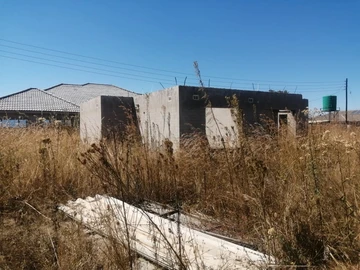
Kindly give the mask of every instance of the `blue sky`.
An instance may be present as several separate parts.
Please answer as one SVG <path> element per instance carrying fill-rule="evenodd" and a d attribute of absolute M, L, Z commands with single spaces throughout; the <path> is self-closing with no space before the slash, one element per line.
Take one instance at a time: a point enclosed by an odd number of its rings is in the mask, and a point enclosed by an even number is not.
<path fill-rule="evenodd" d="M 193 66 L 193 61 L 198 61 L 205 85 L 220 87 L 240 89 L 258 89 L 264 91 L 272 89 L 299 93 L 310 100 L 310 108 L 322 108 L 322 96 L 333 94 L 338 95 L 338 108 L 345 109 L 345 78 L 349 78 L 349 109 L 360 109 L 360 1 L 352 0 L 343 1 L 337 0 L 271 0 L 258 1 L 242 0 L 181 0 L 113 0 L 61 0 L 46 1 L 38 0 L 0 0 L 0 96 L 33 87 L 44 89 L 60 83 L 85 83 L 90 82 L 112 84 L 141 93 L 155 91 L 175 84 L 176 77 L 178 84 L 183 84 L 187 76 L 186 85 L 198 85 Z"/>

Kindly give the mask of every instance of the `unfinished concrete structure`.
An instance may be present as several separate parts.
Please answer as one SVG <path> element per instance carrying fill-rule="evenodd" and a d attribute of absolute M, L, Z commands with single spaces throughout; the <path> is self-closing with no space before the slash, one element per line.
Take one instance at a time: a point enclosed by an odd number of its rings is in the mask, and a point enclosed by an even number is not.
<path fill-rule="evenodd" d="M 127 98 L 134 101 L 134 106 L 129 100 L 126 106 L 132 106 L 139 124 L 139 128 L 144 142 L 154 147 L 160 146 L 166 140 L 172 141 L 175 149 L 179 148 L 183 142 L 197 134 L 205 136 L 212 147 L 223 147 L 224 143 L 229 146 L 236 146 L 239 130 L 250 130 L 253 125 L 266 125 L 261 120 L 266 119 L 279 126 L 285 124 L 293 134 L 297 129 L 301 128 L 306 119 L 302 112 L 308 107 L 308 101 L 299 94 L 237 90 L 212 88 L 203 88 L 187 86 L 175 86 L 166 89 L 143 95 L 138 95 Z M 109 114 L 105 115 L 101 108 L 107 108 L 111 98 L 109 96 L 107 101 L 97 98 L 81 105 L 81 130 L 82 138 L 91 141 L 106 137 L 106 130 L 111 128 L 110 119 L 114 118 L 114 122 L 123 112 L 117 108 L 121 105 L 115 102 Z M 125 100 L 124 98 L 112 97 L 118 100 Z"/>
<path fill-rule="evenodd" d="M 298 94 L 237 90 L 213 88 L 203 88 L 187 86 L 175 86 L 170 88 L 144 95 L 134 97 L 137 114 L 140 124 L 140 128 L 144 141 L 152 145 L 161 143 L 165 139 L 169 139 L 174 143 L 174 147 L 178 148 L 187 137 L 192 137 L 194 133 L 205 135 L 212 147 L 220 147 L 225 139 L 232 146 L 236 140 L 239 124 L 246 129 L 250 126 L 260 122 L 264 117 L 276 123 L 281 119 L 290 124 L 291 131 L 296 133 L 296 129 L 302 128 L 302 125 L 305 121 L 305 115 L 301 112 L 306 109 L 308 105 L 308 100 L 302 98 L 302 95 Z M 234 106 L 240 114 L 239 118 L 234 111 Z"/>

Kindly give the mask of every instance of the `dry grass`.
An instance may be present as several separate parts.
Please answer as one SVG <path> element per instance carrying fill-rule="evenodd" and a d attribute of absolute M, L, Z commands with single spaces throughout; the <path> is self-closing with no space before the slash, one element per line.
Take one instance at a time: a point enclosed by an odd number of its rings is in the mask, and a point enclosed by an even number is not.
<path fill-rule="evenodd" d="M 102 191 L 92 175 L 84 167 L 80 166 L 77 160 L 81 147 L 77 132 L 55 129 L 31 128 L 27 129 L 0 129 L 0 222 L 0 269 L 50 269 L 54 268 L 69 269 L 95 269 L 98 262 L 96 254 L 81 231 L 60 226 L 62 219 L 56 211 L 56 207 L 58 203 L 81 196 L 91 195 Z"/>
<path fill-rule="evenodd" d="M 262 250 L 276 256 L 282 264 L 325 266 L 336 269 L 355 268 L 359 261 L 360 245 L 359 241 L 360 149 L 360 131 L 357 127 L 329 126 L 312 126 L 307 136 L 299 138 L 275 135 L 269 136 L 239 136 L 239 149 L 212 151 L 201 138 L 195 138 L 187 143 L 185 148 L 173 154 L 171 142 L 164 142 L 163 148 L 151 150 L 133 140 L 111 141 L 89 147 L 81 145 L 77 131 L 35 128 L 23 129 L 0 129 L 0 218 L 0 269 L 127 269 L 131 267 L 126 261 L 127 254 L 123 247 L 114 248 L 114 244 L 102 245 L 102 251 L 81 228 L 70 224 L 56 209 L 56 205 L 71 199 L 102 193 L 113 195 L 133 203 L 149 200 L 172 204 L 187 211 L 197 210 L 223 220 L 223 229 L 226 233 L 256 245 Z"/>

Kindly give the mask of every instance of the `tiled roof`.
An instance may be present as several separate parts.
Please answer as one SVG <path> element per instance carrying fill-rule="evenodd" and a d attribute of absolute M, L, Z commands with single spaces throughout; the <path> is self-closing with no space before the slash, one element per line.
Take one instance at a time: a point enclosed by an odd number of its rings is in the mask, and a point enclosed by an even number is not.
<path fill-rule="evenodd" d="M 121 96 L 130 97 L 138 95 L 138 94 L 112 85 L 102 84 L 87 83 L 82 85 L 76 84 L 60 84 L 50 88 L 44 90 L 47 92 L 62 98 L 68 101 L 78 105 L 91 99 L 101 95 L 116 96 Z"/>
<path fill-rule="evenodd" d="M 83 85 L 73 84 L 60 84 L 50 88 L 43 90 L 32 88 L 0 98 L 0 111 L 36 111 L 59 112 L 80 112 L 79 108 L 80 104 L 100 95 L 123 96 L 130 97 L 139 95 L 135 93 L 112 85 L 88 83 Z"/>
<path fill-rule="evenodd" d="M 79 112 L 79 106 L 73 103 L 56 96 L 52 94 L 39 89 L 33 88 L 29 88 L 29 89 L 16 93 L 0 98 L 0 111 L 36 111 L 59 112 Z"/>

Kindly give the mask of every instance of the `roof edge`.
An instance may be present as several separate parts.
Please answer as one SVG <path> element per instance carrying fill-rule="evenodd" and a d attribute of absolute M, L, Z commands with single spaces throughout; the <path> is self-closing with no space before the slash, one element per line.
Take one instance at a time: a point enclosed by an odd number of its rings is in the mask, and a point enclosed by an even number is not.
<path fill-rule="evenodd" d="M 31 87 L 33 88 L 28 88 L 24 90 L 22 90 L 18 92 L 13 93 L 5 96 L 0 97 L 0 100 L 13 96 L 19 94 L 26 92 L 30 90 L 37 90 L 41 91 L 40 89 L 36 88 L 35 88 Z"/>
<path fill-rule="evenodd" d="M 94 83 L 84 83 L 86 84 L 82 84 L 81 86 L 92 85 L 97 85 L 110 86 L 115 87 L 128 92 L 136 94 L 140 95 L 142 95 L 133 91 L 131 91 L 127 89 L 111 84 Z"/>
<path fill-rule="evenodd" d="M 47 88 L 44 89 L 44 91 L 47 91 L 60 86 L 65 85 L 72 85 L 83 86 L 80 84 L 73 84 L 61 83 L 59 84 L 58 84 L 54 86 Z"/>
<path fill-rule="evenodd" d="M 51 87 L 44 89 L 44 91 L 47 91 L 55 88 L 60 86 L 67 85 L 79 86 L 94 85 L 111 86 L 125 91 L 131 93 L 139 95 L 142 95 L 139 93 L 137 93 L 133 91 L 128 90 L 112 84 L 96 83 L 92 83 L 88 82 L 90 83 L 79 84 L 75 84 L 61 83 Z"/>

